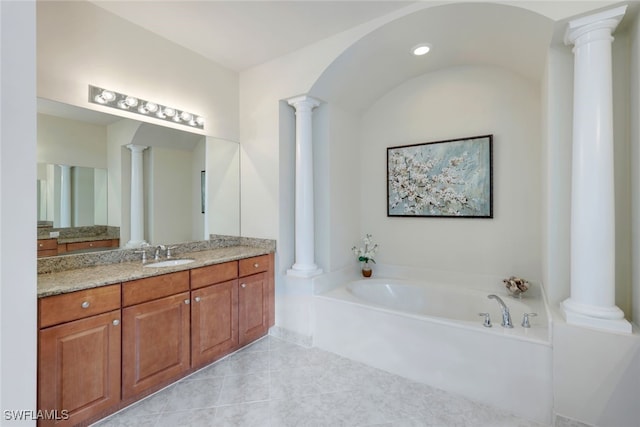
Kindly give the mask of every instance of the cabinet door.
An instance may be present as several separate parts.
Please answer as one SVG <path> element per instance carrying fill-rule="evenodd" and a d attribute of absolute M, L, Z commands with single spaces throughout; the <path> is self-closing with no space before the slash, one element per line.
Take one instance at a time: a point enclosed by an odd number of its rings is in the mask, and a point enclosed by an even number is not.
<path fill-rule="evenodd" d="M 180 376 L 189 368 L 190 339 L 189 335 L 190 309 L 190 296 L 188 291 L 179 294 L 132 306 L 123 309 L 123 349 L 122 353 L 123 375 L 123 399 L 127 399 L 145 390 Z"/>
<path fill-rule="evenodd" d="M 238 347 L 239 340 L 238 333 L 238 280 L 232 280 L 192 291 L 191 321 L 192 335 L 192 347 L 191 351 L 192 367 L 199 367 L 211 362 L 229 353 Z"/>
<path fill-rule="evenodd" d="M 265 272 L 248 276 L 240 279 L 239 296 L 239 338 L 241 346 L 257 339 L 266 334 L 268 330 L 268 289 L 269 285 L 268 276 Z"/>
<path fill-rule="evenodd" d="M 38 409 L 45 411 L 54 411 L 59 421 L 49 420 L 39 420 L 39 426 L 62 426 L 73 425 L 92 417 L 120 402 L 120 377 L 121 338 L 120 309 L 110 312 L 39 330 L 38 383 Z"/>

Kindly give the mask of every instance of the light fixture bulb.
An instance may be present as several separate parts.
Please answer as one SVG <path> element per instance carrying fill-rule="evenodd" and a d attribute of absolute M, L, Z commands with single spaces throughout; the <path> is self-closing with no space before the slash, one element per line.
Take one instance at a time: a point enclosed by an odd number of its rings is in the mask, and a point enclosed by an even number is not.
<path fill-rule="evenodd" d="M 152 102 L 147 102 L 145 105 L 146 110 L 149 112 L 153 113 L 157 111 L 158 111 L 158 105 Z"/>
<path fill-rule="evenodd" d="M 139 113 L 143 114 L 147 114 L 149 112 L 145 105 L 140 105 L 137 110 Z"/>
<path fill-rule="evenodd" d="M 117 106 L 122 109 L 128 110 L 129 108 L 129 106 L 124 99 L 122 99 L 118 101 Z"/>
<path fill-rule="evenodd" d="M 189 122 L 193 117 L 193 115 L 187 112 L 183 112 L 180 114 L 180 118 L 185 121 Z"/>
<path fill-rule="evenodd" d="M 173 108 L 167 107 L 166 107 L 164 109 L 164 115 L 166 115 L 168 117 L 174 117 L 176 113 L 176 112 Z"/>
<path fill-rule="evenodd" d="M 104 101 L 107 102 L 111 102 L 115 100 L 116 98 L 115 92 L 107 90 L 103 90 L 100 96 L 101 96 Z"/>
<path fill-rule="evenodd" d="M 199 116 L 195 119 L 197 125 L 202 126 L 204 125 L 204 118 Z"/>
<path fill-rule="evenodd" d="M 125 99 L 125 103 L 130 107 L 134 107 L 138 105 L 138 99 L 134 97 L 128 96 Z"/>
<path fill-rule="evenodd" d="M 412 51 L 413 55 L 417 56 L 421 56 L 426 54 L 431 50 L 431 46 L 427 44 L 421 44 L 412 48 Z"/>

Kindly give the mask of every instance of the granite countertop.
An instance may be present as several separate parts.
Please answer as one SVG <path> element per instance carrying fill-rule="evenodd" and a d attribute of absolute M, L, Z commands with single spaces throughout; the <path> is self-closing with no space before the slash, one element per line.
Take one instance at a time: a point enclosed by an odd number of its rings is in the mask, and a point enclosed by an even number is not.
<path fill-rule="evenodd" d="M 250 246 L 232 246 L 227 247 L 179 254 L 176 258 L 190 258 L 196 260 L 190 263 L 172 267 L 162 267 L 158 268 L 144 267 L 140 261 L 109 264 L 56 272 L 38 274 L 38 298 L 55 295 L 112 284 L 179 271 L 191 269 L 209 265 L 217 264 L 270 253 L 270 249 Z"/>

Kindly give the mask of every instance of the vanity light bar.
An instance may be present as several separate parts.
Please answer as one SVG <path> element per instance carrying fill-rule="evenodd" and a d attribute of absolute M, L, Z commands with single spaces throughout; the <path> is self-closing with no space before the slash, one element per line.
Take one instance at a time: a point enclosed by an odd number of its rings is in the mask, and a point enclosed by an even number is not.
<path fill-rule="evenodd" d="M 89 85 L 89 102 L 152 117 L 200 129 L 204 129 L 204 118 L 186 111 L 166 106 L 110 90 Z"/>

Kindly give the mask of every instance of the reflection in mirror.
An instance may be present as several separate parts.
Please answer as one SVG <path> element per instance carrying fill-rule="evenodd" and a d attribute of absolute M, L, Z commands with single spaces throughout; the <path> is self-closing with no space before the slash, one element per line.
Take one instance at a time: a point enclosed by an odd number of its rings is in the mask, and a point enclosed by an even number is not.
<path fill-rule="evenodd" d="M 54 164 L 38 164 L 37 196 L 38 222 L 50 222 L 53 227 L 74 227 L 100 225 L 107 225 L 107 170 L 104 169 Z"/>
<path fill-rule="evenodd" d="M 64 227 L 67 207 L 70 228 L 98 224 L 119 228 L 120 246 L 124 247 L 131 240 L 132 192 L 132 151 L 125 146 L 132 144 L 143 147 L 143 217 L 144 241 L 152 245 L 180 243 L 208 239 L 209 234 L 240 235 L 239 223 L 239 143 L 223 140 L 50 101 L 38 99 L 38 221 L 52 221 L 55 227 Z M 88 197 L 93 188 L 93 202 L 81 201 L 80 192 Z M 52 165 L 73 165 L 73 167 L 61 167 Z M 70 184 L 65 186 L 65 175 Z M 202 171 L 206 172 L 204 181 Z"/>

